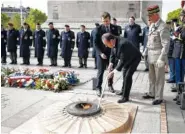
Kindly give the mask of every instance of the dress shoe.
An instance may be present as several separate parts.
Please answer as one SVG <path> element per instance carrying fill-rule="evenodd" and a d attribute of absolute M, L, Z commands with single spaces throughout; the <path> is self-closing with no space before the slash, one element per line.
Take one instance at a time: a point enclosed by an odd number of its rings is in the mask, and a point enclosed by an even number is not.
<path fill-rule="evenodd" d="M 147 92 L 143 97 L 142 95 L 143 99 L 154 99 L 156 97 L 150 96 Z"/>
<path fill-rule="evenodd" d="M 67 65 L 63 65 L 62 67 L 67 67 Z"/>
<path fill-rule="evenodd" d="M 52 64 L 50 65 L 48 66 L 55 66 Z"/>
<path fill-rule="evenodd" d="M 127 98 L 123 98 L 119 100 L 118 99 L 117 103 L 124 103 L 129 101 L 129 99 Z"/>
<path fill-rule="evenodd" d="M 177 97 L 173 99 L 173 101 L 177 101 Z"/>
<path fill-rule="evenodd" d="M 14 64 L 14 62 L 9 63 L 12 64 Z"/>
<path fill-rule="evenodd" d="M 177 87 L 171 87 L 172 91 L 171 89 L 171 92 L 177 92 Z"/>
<path fill-rule="evenodd" d="M 77 68 L 83 68 L 83 66 L 81 65 Z"/>
<path fill-rule="evenodd" d="M 162 103 L 164 101 L 162 100 L 154 100 L 152 103 L 152 105 L 158 105 Z"/>
<path fill-rule="evenodd" d="M 144 72 L 148 72 L 149 70 L 147 67 L 144 71 Z"/>
<path fill-rule="evenodd" d="M 115 91 L 113 87 L 114 86 L 109 86 L 108 88 L 111 93 L 115 93 Z"/>
<path fill-rule="evenodd" d="M 123 92 L 121 91 L 117 92 L 116 91 L 116 95 L 123 95 Z"/>
<path fill-rule="evenodd" d="M 176 102 L 177 105 L 181 105 L 181 103 L 179 100 L 177 101 Z"/>
<path fill-rule="evenodd" d="M 175 80 L 167 80 L 166 83 L 175 83 Z"/>
<path fill-rule="evenodd" d="M 26 63 L 21 63 L 23 64 L 19 64 L 22 65 L 26 65 Z M 13 64 L 13 63 L 12 62 L 12 64 Z"/>
<path fill-rule="evenodd" d="M 57 66 L 57 64 L 52 65 L 55 66 Z"/>
<path fill-rule="evenodd" d="M 84 65 L 84 68 L 87 68 L 87 65 Z"/>
<path fill-rule="evenodd" d="M 94 67 L 94 69 L 97 69 L 97 67 Z"/>
<path fill-rule="evenodd" d="M 71 64 L 69 64 L 68 67 L 71 68 Z"/>
<path fill-rule="evenodd" d="M 97 91 L 97 96 L 100 97 L 101 95 L 101 90 L 100 89 L 96 89 Z"/>
<path fill-rule="evenodd" d="M 30 65 L 29 61 L 27 64 L 26 62 L 26 65 Z"/>

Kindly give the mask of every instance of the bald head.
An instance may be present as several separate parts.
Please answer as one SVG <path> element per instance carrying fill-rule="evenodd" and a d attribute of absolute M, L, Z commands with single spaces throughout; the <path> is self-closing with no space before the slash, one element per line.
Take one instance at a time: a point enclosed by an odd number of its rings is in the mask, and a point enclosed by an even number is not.
<path fill-rule="evenodd" d="M 113 48 L 115 46 L 116 40 L 116 36 L 112 35 L 114 34 L 108 33 L 106 33 L 102 35 L 102 41 L 105 45 L 106 46 L 110 48 Z"/>

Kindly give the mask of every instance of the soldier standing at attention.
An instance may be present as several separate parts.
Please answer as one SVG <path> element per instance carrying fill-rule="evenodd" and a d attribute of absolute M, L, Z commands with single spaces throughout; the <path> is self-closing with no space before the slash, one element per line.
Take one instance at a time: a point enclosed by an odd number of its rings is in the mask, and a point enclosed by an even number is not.
<path fill-rule="evenodd" d="M 99 96 L 101 96 L 103 78 L 104 72 L 109 63 L 109 59 L 111 51 L 111 48 L 106 47 L 103 43 L 101 38 L 104 33 L 112 33 L 114 35 L 118 36 L 118 30 L 117 26 L 114 25 L 110 23 L 111 19 L 111 17 L 109 13 L 108 12 L 104 12 L 101 17 L 103 24 L 96 28 L 95 35 L 94 43 L 96 48 L 97 64 L 98 69 L 97 78 L 97 83 L 96 88 L 98 97 Z M 111 77 L 108 81 L 109 90 L 113 92 L 114 92 L 114 90 L 112 86 L 113 82 L 113 80 Z M 112 66 L 113 68 L 113 65 Z"/>
<path fill-rule="evenodd" d="M 35 48 L 35 57 L 37 57 L 38 63 L 37 65 L 40 66 L 44 65 L 43 64 L 43 60 L 44 54 L 46 43 L 45 37 L 45 33 L 41 28 L 40 24 L 38 23 L 37 22 L 36 29 L 33 36 L 34 42 L 33 44 Z"/>
<path fill-rule="evenodd" d="M 162 21 L 158 13 L 160 10 L 158 5 L 156 5 L 148 7 L 148 14 L 150 21 L 151 19 L 152 25 L 151 23 L 148 39 L 147 48 L 145 52 L 149 53 L 148 54 L 149 70 L 149 93 L 146 93 L 143 97 L 144 99 L 148 99 L 151 98 L 155 99 L 152 104 L 155 105 L 161 104 L 163 101 L 163 93 L 165 77 L 165 63 L 169 47 L 170 41 L 170 33 L 169 29 L 165 23 L 165 22 Z"/>
<path fill-rule="evenodd" d="M 7 48 L 9 53 L 10 51 L 10 55 L 11 63 L 9 64 L 17 64 L 17 47 L 19 39 L 19 31 L 14 28 L 12 23 L 8 23 L 7 39 Z"/>
<path fill-rule="evenodd" d="M 32 38 L 33 40 L 32 31 L 30 29 L 28 24 L 26 23 L 23 24 L 24 29 L 20 31 L 20 57 L 23 57 L 23 61 L 22 65 L 26 65 L 24 64 L 29 65 L 30 63 L 30 48 L 32 45 Z"/>
<path fill-rule="evenodd" d="M 80 64 L 79 68 L 83 68 L 83 67 L 87 68 L 87 60 L 89 52 L 89 50 L 88 50 L 90 47 L 90 36 L 89 32 L 86 32 L 85 30 L 85 26 L 83 25 L 80 26 L 81 32 L 78 32 L 77 34 L 76 43 L 78 50 L 79 64 Z"/>
<path fill-rule="evenodd" d="M 97 69 L 97 62 L 96 53 L 96 49 L 94 44 L 95 32 L 95 31 L 98 26 L 99 28 L 99 23 L 95 23 L 96 28 L 95 28 L 92 30 L 91 35 L 91 40 L 90 38 L 91 42 L 91 47 L 93 48 L 92 52 L 92 56 L 94 59 L 95 66 L 94 69 Z"/>
<path fill-rule="evenodd" d="M 60 41 L 60 47 L 62 52 L 61 53 L 62 58 L 64 58 L 64 63 L 63 67 L 71 67 L 71 59 L 75 43 L 75 36 L 73 31 L 71 31 L 69 25 L 65 25 L 65 27 L 64 31 L 61 32 Z"/>
<path fill-rule="evenodd" d="M 135 22 L 135 17 L 131 16 L 129 19 L 129 25 L 126 26 L 124 32 L 124 37 L 126 38 L 135 45 L 136 49 L 137 47 L 139 51 L 140 49 L 141 36 L 142 30 L 141 32 L 141 27 L 137 24 Z"/>
<path fill-rule="evenodd" d="M 118 34 L 119 36 L 122 35 L 122 27 L 118 25 L 117 24 L 117 19 L 115 18 L 113 18 L 112 22 L 114 22 L 112 23 L 118 27 Z"/>
<path fill-rule="evenodd" d="M 60 37 L 59 32 L 58 30 L 54 28 L 53 23 L 54 22 L 50 22 L 49 25 L 49 29 L 46 33 L 47 41 L 47 54 L 50 59 L 51 63 L 50 67 L 51 66 L 57 66 L 58 49 L 59 39 Z"/>
<path fill-rule="evenodd" d="M 6 63 L 6 51 L 7 37 L 7 33 L 5 29 L 4 30 L 3 25 L 1 25 L 1 63 Z"/>

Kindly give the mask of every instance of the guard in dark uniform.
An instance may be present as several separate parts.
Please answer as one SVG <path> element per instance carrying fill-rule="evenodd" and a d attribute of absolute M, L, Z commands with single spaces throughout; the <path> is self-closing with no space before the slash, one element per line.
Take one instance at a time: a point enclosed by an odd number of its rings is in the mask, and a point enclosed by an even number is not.
<path fill-rule="evenodd" d="M 117 24 L 117 19 L 115 18 L 113 18 L 113 24 L 117 26 L 118 28 L 118 34 L 119 36 L 122 35 L 122 27 L 118 25 Z"/>
<path fill-rule="evenodd" d="M 97 79 L 97 86 L 96 84 L 97 91 L 97 95 L 100 96 L 101 96 L 103 77 L 104 72 L 109 63 L 110 53 L 111 53 L 111 49 L 105 46 L 102 41 L 101 38 L 104 33 L 111 33 L 117 36 L 118 36 L 118 30 L 117 26 L 114 25 L 110 23 L 111 17 L 109 13 L 108 12 L 104 12 L 101 17 L 103 24 L 96 28 L 94 43 L 96 48 L 97 64 L 98 68 Z M 110 90 L 114 90 L 112 86 L 112 81 L 111 79 L 108 83 L 109 89 Z"/>
<path fill-rule="evenodd" d="M 73 31 L 71 31 L 69 25 L 65 25 L 65 30 L 61 32 L 60 41 L 60 47 L 62 52 L 61 53 L 62 58 L 64 58 L 64 63 L 63 67 L 71 67 L 71 61 L 72 53 L 74 48 L 75 40 L 75 36 Z"/>
<path fill-rule="evenodd" d="M 79 68 L 83 68 L 83 67 L 87 68 L 87 60 L 89 52 L 90 44 L 90 36 L 89 32 L 86 32 L 85 30 L 85 26 L 83 25 L 81 25 L 81 32 L 78 32 L 77 34 L 76 43 L 78 50 L 79 64 L 80 64 Z"/>
<path fill-rule="evenodd" d="M 95 66 L 94 69 L 97 69 L 97 62 L 96 53 L 96 49 L 94 44 L 95 32 L 96 29 L 99 25 L 99 23 L 95 23 L 96 28 L 94 28 L 91 32 L 91 40 L 90 38 L 91 42 L 91 47 L 93 48 L 92 52 L 92 56 L 94 59 Z"/>
<path fill-rule="evenodd" d="M 24 29 L 20 31 L 20 57 L 23 57 L 23 61 L 22 65 L 26 65 L 24 64 L 29 65 L 30 63 L 30 48 L 32 45 L 33 36 L 32 35 L 32 31 L 30 29 L 28 24 L 26 23 L 23 24 Z"/>
<path fill-rule="evenodd" d="M 7 33 L 5 29 L 4 30 L 3 25 L 1 25 L 1 63 L 6 63 L 6 51 L 7 37 Z"/>
<path fill-rule="evenodd" d="M 47 54 L 51 61 L 51 65 L 49 66 L 57 66 L 58 49 L 58 46 L 60 39 L 59 31 L 58 30 L 54 28 L 53 23 L 54 22 L 51 22 L 47 25 L 49 25 L 49 29 L 46 33 L 47 41 Z"/>
<path fill-rule="evenodd" d="M 46 44 L 45 31 L 42 30 L 40 24 L 38 23 L 37 22 L 36 29 L 33 35 L 34 42 L 33 46 L 34 44 L 35 50 L 35 57 L 37 57 L 38 63 L 37 65 L 42 66 L 43 64 L 43 60 L 45 48 Z"/>
<path fill-rule="evenodd" d="M 141 37 L 141 32 L 142 34 L 141 27 L 137 24 L 135 23 L 135 19 L 133 16 L 129 18 L 129 25 L 126 26 L 124 32 L 124 37 L 126 38 L 134 44 L 138 49 L 139 51 L 140 49 L 140 44 L 142 40 Z"/>
<path fill-rule="evenodd" d="M 10 51 L 10 55 L 11 63 L 9 64 L 17 64 L 17 46 L 19 43 L 19 31 L 14 28 L 12 23 L 8 23 L 8 26 L 9 28 L 7 32 L 7 49 L 9 53 Z"/>

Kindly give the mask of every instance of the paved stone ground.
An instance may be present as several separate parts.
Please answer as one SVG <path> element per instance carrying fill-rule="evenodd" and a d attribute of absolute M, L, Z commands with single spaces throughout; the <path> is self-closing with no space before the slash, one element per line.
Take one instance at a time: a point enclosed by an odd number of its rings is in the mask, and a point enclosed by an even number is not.
<path fill-rule="evenodd" d="M 97 98 L 96 93 L 92 88 L 92 81 L 91 81 L 83 85 L 76 87 L 72 90 L 66 91 L 59 93 L 55 93 L 47 91 L 33 90 L 28 90 L 16 88 L 8 88 L 2 87 L 1 100 L 2 115 L 1 116 L 1 124 L 2 134 L 31 134 L 34 124 L 32 124 L 32 119 L 41 111 L 50 105 L 59 101 L 74 100 L 78 98 Z M 131 101 L 127 104 L 138 106 L 138 110 L 133 128 L 132 133 L 160 133 L 160 114 L 161 106 L 151 106 L 152 100 L 142 100 L 142 94 L 148 91 L 148 73 L 143 72 L 144 68 L 143 62 L 141 62 L 136 73 L 134 75 L 133 80 L 133 84 L 131 92 Z M 169 133 L 185 133 L 185 128 L 184 130 L 185 122 L 185 111 L 180 110 L 179 106 L 176 105 L 172 100 L 176 94 L 170 92 L 170 84 L 165 84 L 164 98 L 166 101 L 168 129 Z M 81 83 L 91 78 L 96 76 L 97 71 L 93 69 L 94 65 L 92 60 L 88 61 L 89 69 L 78 69 L 78 61 L 73 58 L 72 63 L 73 68 L 71 70 L 77 71 L 80 75 Z M 110 93 L 106 90 L 104 99 L 116 102 L 120 97 Z M 114 86 L 116 90 L 120 90 L 122 83 L 122 78 L 117 81 Z M 58 61 L 59 67 L 50 68 L 55 70 L 60 69 L 64 62 L 60 59 Z M 32 58 L 31 61 L 32 65 L 29 66 L 29 67 L 34 68 L 37 63 L 36 59 Z M 49 68 L 49 59 L 45 59 L 45 67 Z M 121 72 L 115 76 L 115 81 L 121 76 Z M 11 67 L 28 67 L 28 66 L 23 66 L 17 65 Z M 17 63 L 21 63 L 22 59 L 19 58 Z M 4 66 L 12 66 L 8 64 Z M 26 126 L 27 123 L 30 126 Z M 125 105 L 124 103 L 120 105 Z"/>

